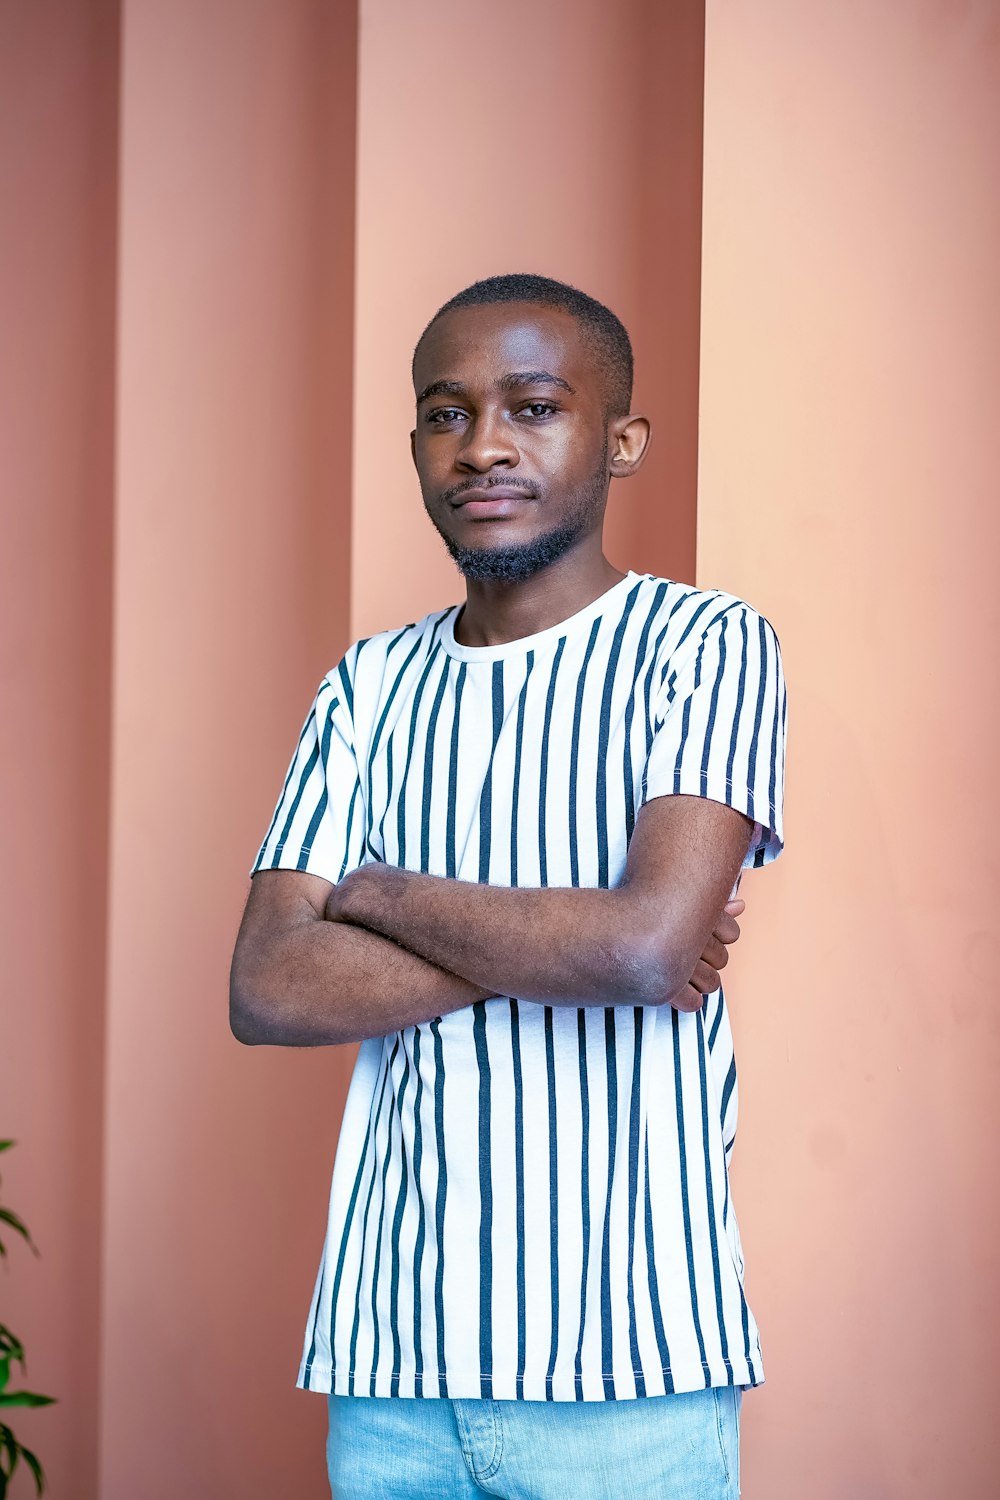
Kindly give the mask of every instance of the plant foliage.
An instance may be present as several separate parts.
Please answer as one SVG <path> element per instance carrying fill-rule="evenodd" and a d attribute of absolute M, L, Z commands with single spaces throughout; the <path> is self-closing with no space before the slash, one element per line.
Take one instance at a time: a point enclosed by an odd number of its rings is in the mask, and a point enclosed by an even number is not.
<path fill-rule="evenodd" d="M 12 1364 L 16 1363 L 26 1370 L 25 1352 L 22 1343 L 8 1327 L 0 1323 L 0 1417 L 6 1407 L 38 1407 L 52 1404 L 55 1398 L 29 1391 L 9 1389 Z M 45 1476 L 37 1456 L 18 1441 L 11 1428 L 0 1419 L 0 1500 L 5 1500 L 12 1477 L 21 1461 L 34 1479 L 37 1496 L 41 1495 L 45 1487 Z M 38 1252 L 25 1223 L 12 1211 L 0 1205 L 0 1226 L 6 1226 L 22 1238 L 37 1256 Z M 0 1152 L 10 1149 L 15 1143 L 11 1140 L 0 1140 Z M 7 1245 L 0 1239 L 0 1260 L 8 1256 Z"/>

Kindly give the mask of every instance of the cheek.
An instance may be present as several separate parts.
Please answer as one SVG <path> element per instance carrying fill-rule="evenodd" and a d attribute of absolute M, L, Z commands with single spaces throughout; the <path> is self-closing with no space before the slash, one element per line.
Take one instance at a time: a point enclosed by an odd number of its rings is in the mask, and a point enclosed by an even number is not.
<path fill-rule="evenodd" d="M 576 483 L 583 477 L 590 477 L 602 463 L 602 449 L 591 430 L 567 425 L 558 429 L 553 428 L 538 432 L 530 444 L 525 444 L 523 450 L 525 454 L 537 459 L 539 466 L 547 471 L 557 483 L 562 479 Z"/>

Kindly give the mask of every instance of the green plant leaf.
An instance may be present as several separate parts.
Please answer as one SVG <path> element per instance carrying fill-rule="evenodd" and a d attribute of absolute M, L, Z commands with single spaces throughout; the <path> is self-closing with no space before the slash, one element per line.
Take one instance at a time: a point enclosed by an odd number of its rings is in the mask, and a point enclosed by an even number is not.
<path fill-rule="evenodd" d="M 54 1403 L 58 1399 L 26 1391 L 0 1393 L 0 1407 L 39 1407 Z"/>
<path fill-rule="evenodd" d="M 21 1235 L 36 1255 L 39 1253 L 33 1241 L 26 1225 L 16 1213 L 0 1206 L 0 1222 L 5 1222 L 16 1232 Z"/>
<path fill-rule="evenodd" d="M 24 1348 L 18 1337 L 5 1325 L 0 1324 L 0 1356 L 12 1358 L 23 1364 L 24 1360 Z"/>
<path fill-rule="evenodd" d="M 43 1493 L 45 1486 L 45 1478 L 43 1469 L 35 1454 L 26 1448 L 21 1447 L 21 1454 L 26 1464 L 32 1473 L 36 1484 L 36 1492 L 39 1496 Z"/>
<path fill-rule="evenodd" d="M 6 1466 L 7 1477 L 12 1477 L 18 1463 L 21 1451 L 20 1445 L 11 1429 L 5 1427 L 0 1435 L 0 1444 L 9 1456 L 9 1461 Z"/>
<path fill-rule="evenodd" d="M 0 1152 L 6 1151 L 15 1145 L 16 1141 L 12 1139 L 0 1140 Z"/>

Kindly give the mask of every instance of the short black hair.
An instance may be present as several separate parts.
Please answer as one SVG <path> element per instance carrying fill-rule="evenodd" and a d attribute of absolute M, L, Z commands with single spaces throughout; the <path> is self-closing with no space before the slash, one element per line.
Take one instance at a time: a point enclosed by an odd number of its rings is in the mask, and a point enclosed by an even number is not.
<path fill-rule="evenodd" d="M 420 345 L 429 330 L 444 314 L 460 308 L 507 303 L 527 303 L 559 309 L 576 318 L 601 359 L 606 378 L 606 408 L 609 415 L 626 415 L 630 409 L 633 379 L 633 353 L 629 335 L 621 321 L 608 307 L 572 285 L 544 276 L 528 273 L 513 273 L 494 276 L 475 282 L 452 297 L 434 314 L 418 340 L 413 357 L 414 367 Z"/>

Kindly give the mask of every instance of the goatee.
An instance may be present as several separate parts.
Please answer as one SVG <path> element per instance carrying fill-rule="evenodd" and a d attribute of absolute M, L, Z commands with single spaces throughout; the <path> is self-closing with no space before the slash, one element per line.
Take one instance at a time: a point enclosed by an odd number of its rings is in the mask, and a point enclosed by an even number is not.
<path fill-rule="evenodd" d="M 563 555 L 586 531 L 586 523 L 580 519 L 523 543 L 482 548 L 468 547 L 441 533 L 449 554 L 465 578 L 470 580 L 515 583 L 525 580 Z"/>

